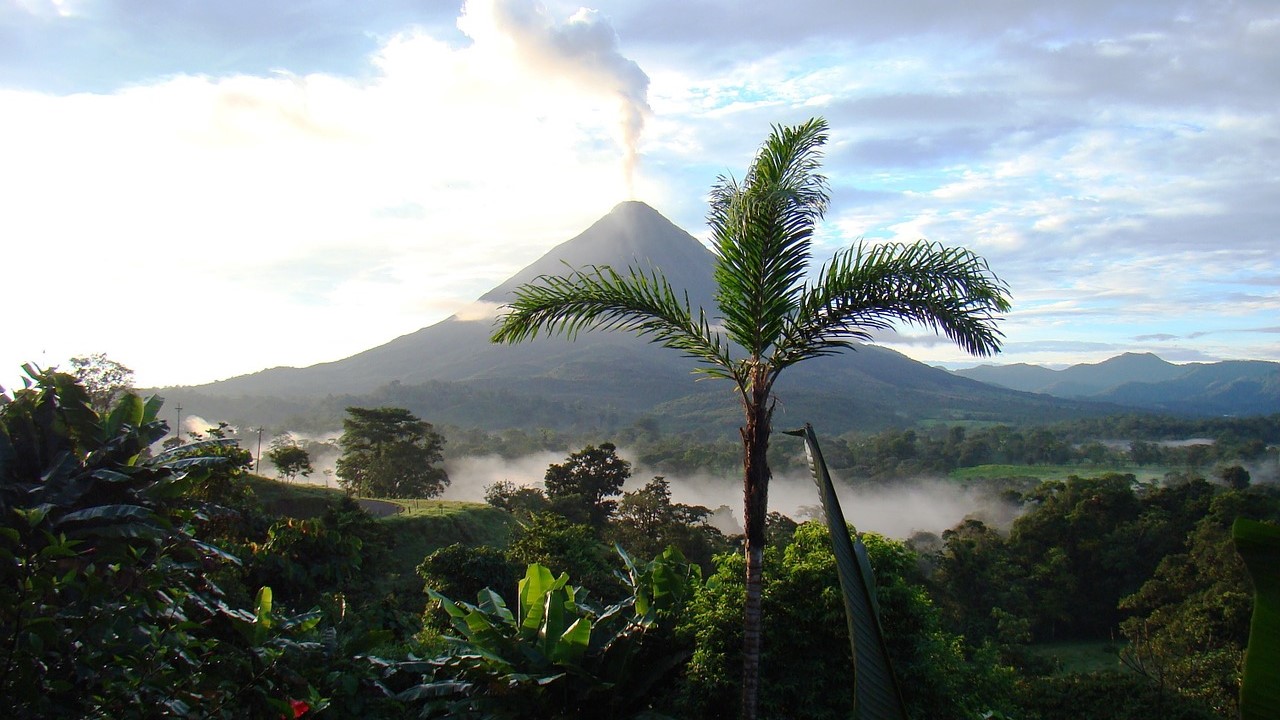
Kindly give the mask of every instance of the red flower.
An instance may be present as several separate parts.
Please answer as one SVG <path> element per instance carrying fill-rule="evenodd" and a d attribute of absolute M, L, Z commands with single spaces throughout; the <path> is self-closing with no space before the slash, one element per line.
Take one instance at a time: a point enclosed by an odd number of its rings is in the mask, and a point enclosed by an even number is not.
<path fill-rule="evenodd" d="M 307 702 L 300 700 L 289 700 L 293 711 L 293 718 L 299 718 L 311 709 Z"/>

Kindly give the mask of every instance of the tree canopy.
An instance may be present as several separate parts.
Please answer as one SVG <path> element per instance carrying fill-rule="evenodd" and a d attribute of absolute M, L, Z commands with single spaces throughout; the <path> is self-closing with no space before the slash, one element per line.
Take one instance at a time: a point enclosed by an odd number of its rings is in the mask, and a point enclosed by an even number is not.
<path fill-rule="evenodd" d="M 113 405 L 115 401 L 133 389 L 134 371 L 118 362 L 109 358 L 103 353 L 95 353 L 87 356 L 71 358 L 72 374 L 88 394 L 91 406 L 98 414 L 105 414 Z"/>
<path fill-rule="evenodd" d="M 267 458 L 275 465 L 280 476 L 290 481 L 300 475 L 304 477 L 309 476 L 314 470 L 312 466 L 309 452 L 289 439 L 283 442 L 273 444 L 267 453 Z"/>
<path fill-rule="evenodd" d="M 389 407 L 377 408 L 349 407 L 343 423 L 344 431 L 338 442 L 343 452 L 337 462 L 337 474 L 343 487 L 363 495 L 394 498 L 431 497 L 440 494 L 450 482 L 445 470 L 436 464 L 441 463 L 444 439 L 430 424 L 418 418 L 406 409 Z"/>
<path fill-rule="evenodd" d="M 557 511 L 569 518 L 599 526 L 612 516 L 617 506 L 616 501 L 609 499 L 620 494 L 624 483 L 631 474 L 631 463 L 618 456 L 614 444 L 606 442 L 598 446 L 588 445 L 580 451 L 571 453 L 564 463 L 549 465 L 544 477 L 546 493 Z"/>

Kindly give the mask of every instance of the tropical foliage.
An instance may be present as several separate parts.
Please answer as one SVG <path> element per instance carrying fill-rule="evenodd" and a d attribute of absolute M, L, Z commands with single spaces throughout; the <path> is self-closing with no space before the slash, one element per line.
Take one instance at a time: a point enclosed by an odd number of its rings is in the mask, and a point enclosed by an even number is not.
<path fill-rule="evenodd" d="M 630 471 L 631 463 L 620 456 L 611 442 L 570 454 L 564 463 L 551 464 L 545 474 L 548 491 L 503 480 L 485 487 L 485 502 L 516 517 L 520 523 L 510 544 L 508 555 L 516 564 L 538 563 L 566 570 L 586 586 L 599 591 L 610 587 L 613 568 L 609 560 L 611 544 L 618 544 L 642 555 L 655 555 L 670 546 L 678 547 L 685 557 L 706 570 L 712 568 L 714 554 L 730 549 L 729 540 L 710 523 L 712 511 L 705 507 L 673 502 L 669 483 L 662 477 L 655 477 L 639 489 L 623 492 L 621 500 L 614 501 Z"/>
<path fill-rule="evenodd" d="M 313 696 L 306 682 L 294 682 L 285 668 L 290 658 L 310 652 L 308 644 L 296 641 L 315 631 L 318 614 L 284 617 L 273 608 L 270 588 L 260 590 L 253 611 L 234 608 L 202 569 L 236 562 L 235 558 L 197 538 L 196 513 L 189 508 L 186 493 L 224 459 L 166 454 L 150 457 L 147 449 L 168 432 L 158 415 L 160 399 L 143 400 L 129 393 L 120 397 L 106 416 L 95 413 L 88 394 L 71 375 L 26 368 L 34 382 L 0 404 L 0 643 L 6 649 L 0 661 L 0 697 L 7 717 L 262 717 L 291 712 L 290 699 Z"/>
<path fill-rule="evenodd" d="M 881 622 L 875 577 L 864 543 L 850 534 L 835 489 L 812 426 L 807 424 L 803 429 L 787 433 L 802 437 L 832 543 L 842 593 L 854 667 L 853 678 L 854 717 L 858 720 L 905 720 L 906 712 L 899 685 L 890 660 Z"/>
<path fill-rule="evenodd" d="M 150 450 L 165 433 L 158 402 L 124 394 L 106 414 L 97 414 L 73 376 L 32 370 L 30 385 L 0 401 L 0 706 L 6 717 L 289 717 L 296 713 L 375 719 L 447 712 L 476 717 L 633 717 L 718 718 L 736 715 L 745 557 L 705 525 L 708 510 L 672 501 L 673 486 L 659 477 L 624 494 L 603 526 L 575 523 L 544 508 L 512 518 L 487 508 L 470 511 L 516 530 L 480 533 L 461 516 L 433 517 L 429 539 L 411 516 L 374 520 L 352 502 L 300 501 L 325 492 L 248 476 L 245 454 L 221 425 L 166 453 Z M 1280 522 L 1280 497 L 1263 466 L 1249 466 L 1256 481 L 1232 485 L 1173 475 L 1159 484 L 1121 475 L 1075 478 L 1005 492 L 1024 512 L 1008 529 L 972 517 L 938 537 L 920 534 L 908 544 L 862 534 L 875 577 L 884 640 L 910 717 L 1161 720 L 1237 717 L 1254 658 L 1266 669 L 1265 643 L 1251 637 L 1271 573 L 1246 544 L 1238 554 L 1232 528 L 1238 519 Z M 852 707 L 840 572 L 828 529 L 771 513 L 762 617 L 766 631 L 788 640 L 767 645 L 763 658 L 762 711 L 772 716 L 848 717 Z M 705 555 L 697 564 L 666 550 L 652 563 L 634 563 L 608 546 L 662 538 Z M 1057 653 L 1062 641 L 1099 648 L 1087 672 Z M 520 595 L 516 569 L 540 564 L 531 594 Z M 423 632 L 421 585 L 403 571 L 418 564 L 430 590 Z M 288 508 L 293 517 L 268 514 L 267 507 Z M 488 550 L 448 542 L 489 543 Z M 521 630 L 536 616 L 538 632 Z"/>
<path fill-rule="evenodd" d="M 676 550 L 666 551 L 647 564 L 638 565 L 619 549 L 627 571 L 618 576 L 628 595 L 607 607 L 593 604 L 583 588 L 570 585 L 567 573 L 556 576 L 545 566 L 531 563 L 518 586 L 514 607 L 491 588 L 480 590 L 475 604 L 452 600 L 432 588 L 427 590 L 449 616 L 458 635 L 449 637 L 450 651 L 430 661 L 401 663 L 399 671 L 422 673 L 423 681 L 398 693 L 397 700 L 424 703 L 423 716 L 491 718 L 635 718 L 650 712 L 654 687 L 673 673 L 684 658 L 679 648 L 661 641 L 658 625 L 670 622 L 686 602 L 698 580 L 697 567 L 688 565 Z"/>
<path fill-rule="evenodd" d="M 101 353 L 95 353 L 87 356 L 73 357 L 69 361 L 72 368 L 72 374 L 87 393 L 90 405 L 97 413 L 106 414 L 120 397 L 132 391 L 134 374 L 131 369 Z"/>
<path fill-rule="evenodd" d="M 766 551 L 764 615 L 766 633 L 787 641 L 766 644 L 762 657 L 761 716 L 846 719 L 853 716 L 852 660 L 836 560 L 828 532 L 821 524 L 810 522 L 800 525 L 790 543 Z M 1014 673 L 991 652 L 968 647 L 960 636 L 945 629 L 943 617 L 932 602 L 915 553 L 900 542 L 865 533 L 870 563 L 875 566 L 881 616 L 890 657 L 900 678 L 909 715 L 913 718 L 978 718 L 990 710 L 1014 710 Z M 685 717 L 726 718 L 734 717 L 740 679 L 733 670 L 740 661 L 740 629 L 743 594 L 743 557 L 721 556 L 717 568 L 697 594 L 680 629 L 695 644 L 684 691 Z"/>

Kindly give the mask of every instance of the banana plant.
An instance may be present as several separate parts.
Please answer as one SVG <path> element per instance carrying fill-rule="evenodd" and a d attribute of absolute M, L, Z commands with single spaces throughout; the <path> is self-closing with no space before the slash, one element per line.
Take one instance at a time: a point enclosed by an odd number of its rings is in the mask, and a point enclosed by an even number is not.
<path fill-rule="evenodd" d="M 522 677 L 545 685 L 561 676 L 581 660 L 591 640 L 593 619 L 578 602 L 586 593 L 580 588 L 569 585 L 567 572 L 553 578 L 550 569 L 538 564 L 530 564 L 518 587 L 518 605 L 514 614 L 497 593 L 487 587 L 479 593 L 476 604 L 454 601 L 433 590 L 427 593 L 439 602 L 461 635 L 451 641 L 459 647 L 475 651 L 505 670 L 519 671 Z"/>
<path fill-rule="evenodd" d="M 1280 717 L 1280 527 L 1240 517 L 1233 525 L 1233 538 L 1238 552 L 1244 560 L 1254 585 L 1255 593 L 1253 615 L 1242 675 L 1240 711 L 1242 720 L 1260 720 Z"/>
<path fill-rule="evenodd" d="M 689 598 L 700 574 L 672 547 L 647 564 L 639 564 L 618 547 L 627 571 L 617 573 L 629 595 L 604 608 L 591 602 L 585 589 L 571 585 L 566 572 L 556 576 L 543 565 L 530 564 L 519 583 L 516 606 L 510 608 L 499 594 L 488 587 L 478 593 L 476 603 L 455 601 L 430 588 L 428 593 L 448 615 L 458 635 L 447 639 L 451 652 L 431 660 L 400 663 L 396 671 L 422 674 L 423 680 L 395 694 L 398 701 L 423 705 L 424 716 L 492 718 L 519 717 L 660 717 L 647 708 L 650 690 L 688 655 L 679 649 L 647 642 L 659 625 Z"/>
<path fill-rule="evenodd" d="M 906 710 L 883 637 L 874 577 L 866 549 L 861 540 L 851 536 L 812 426 L 806 423 L 802 429 L 786 432 L 803 439 L 811 472 L 815 480 L 832 542 L 844 601 L 848 631 L 854 659 L 854 719 L 859 720 L 907 720 Z"/>

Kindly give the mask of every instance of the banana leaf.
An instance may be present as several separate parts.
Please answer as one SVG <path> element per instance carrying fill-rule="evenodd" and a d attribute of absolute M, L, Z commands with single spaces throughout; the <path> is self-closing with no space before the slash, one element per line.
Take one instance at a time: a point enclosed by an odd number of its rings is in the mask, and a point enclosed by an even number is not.
<path fill-rule="evenodd" d="M 1280 718 L 1280 526 L 1239 518 L 1233 525 L 1233 537 L 1237 551 L 1244 560 L 1254 585 L 1254 608 L 1242 675 L 1240 706 L 1242 720 L 1259 720 Z"/>
<path fill-rule="evenodd" d="M 820 496 L 826 522 L 831 537 L 843 596 L 854 663 L 854 720 L 906 720 L 907 715 L 897 680 L 892 668 L 880 623 L 875 581 L 865 547 L 861 541 L 851 537 L 812 426 L 806 423 L 805 428 L 785 433 L 803 438 L 811 471 Z"/>

